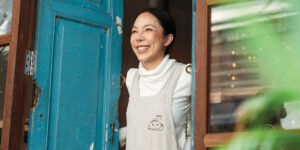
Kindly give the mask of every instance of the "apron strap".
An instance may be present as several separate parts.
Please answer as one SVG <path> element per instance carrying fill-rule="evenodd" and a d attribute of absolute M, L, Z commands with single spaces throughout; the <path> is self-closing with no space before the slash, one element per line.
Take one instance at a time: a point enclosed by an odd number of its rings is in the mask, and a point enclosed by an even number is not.
<path fill-rule="evenodd" d="M 137 71 L 135 72 L 132 84 L 130 97 L 135 97 L 139 95 L 139 76 L 140 78 L 139 74 L 139 70 L 135 70 Z"/>
<path fill-rule="evenodd" d="M 181 75 L 183 70 L 184 70 L 185 65 L 181 63 L 175 62 L 173 71 L 172 72 L 169 78 L 164 86 L 164 87 L 160 90 L 164 92 L 171 91 L 172 94 L 175 89 L 177 82 L 179 79 Z"/>

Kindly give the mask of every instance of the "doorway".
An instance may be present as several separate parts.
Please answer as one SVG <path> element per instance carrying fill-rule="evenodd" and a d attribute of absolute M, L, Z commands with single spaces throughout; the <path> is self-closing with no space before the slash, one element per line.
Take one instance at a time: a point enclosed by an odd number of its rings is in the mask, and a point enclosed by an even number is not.
<path fill-rule="evenodd" d="M 191 58 L 192 54 L 192 0 L 188 1 L 174 0 L 171 1 L 167 0 L 129 0 L 124 3 L 123 30 L 122 58 L 122 74 L 126 77 L 127 71 L 131 68 L 137 68 L 139 63 L 135 55 L 132 51 L 130 44 L 130 40 L 131 28 L 135 17 L 137 13 L 146 8 L 151 7 L 161 8 L 169 12 L 174 18 L 176 25 L 177 34 L 175 43 L 170 52 L 170 56 L 178 61 L 186 64 L 192 62 Z M 120 127 L 126 126 L 126 111 L 129 97 L 126 85 L 122 85 L 121 94 L 119 99 L 118 110 L 119 119 Z M 126 148 L 124 147 L 118 149 L 123 150 Z"/>

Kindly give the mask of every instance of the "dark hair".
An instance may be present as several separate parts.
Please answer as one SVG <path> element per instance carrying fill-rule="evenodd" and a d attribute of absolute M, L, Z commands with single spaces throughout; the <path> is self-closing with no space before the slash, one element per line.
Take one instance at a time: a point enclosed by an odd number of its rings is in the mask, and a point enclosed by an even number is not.
<path fill-rule="evenodd" d="M 135 20 L 136 20 L 139 15 L 143 13 L 148 12 L 150 13 L 157 18 L 159 22 L 163 29 L 164 33 L 165 36 L 171 34 L 174 36 L 173 40 L 170 45 L 166 48 L 165 55 L 168 54 L 169 54 L 170 50 L 173 45 L 174 42 L 176 38 L 176 26 L 175 22 L 173 18 L 169 13 L 162 9 L 156 8 L 148 8 L 143 10 L 136 15 Z"/>

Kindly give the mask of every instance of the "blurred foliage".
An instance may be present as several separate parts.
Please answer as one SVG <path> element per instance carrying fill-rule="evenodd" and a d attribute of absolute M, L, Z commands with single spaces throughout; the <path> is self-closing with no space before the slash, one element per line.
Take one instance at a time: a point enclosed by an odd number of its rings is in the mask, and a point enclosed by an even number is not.
<path fill-rule="evenodd" d="M 280 126 L 274 126 L 268 129 L 267 125 L 272 124 L 274 119 L 286 115 L 283 109 L 283 102 L 296 101 L 300 100 L 300 35 L 300 19 L 299 15 L 300 7 L 300 0 L 266 0 L 266 6 L 262 9 L 264 9 L 276 2 L 285 2 L 291 4 L 289 9 L 281 13 L 284 14 L 294 13 L 294 17 L 289 17 L 285 21 L 288 28 L 293 30 L 283 36 L 276 30 L 279 29 L 275 26 L 273 21 L 266 21 L 247 27 L 247 30 L 254 32 L 255 37 L 252 37 L 246 44 L 250 47 L 255 47 L 261 50 L 258 60 L 262 82 L 266 85 L 270 85 L 267 89 L 260 93 L 258 95 L 247 100 L 240 106 L 239 110 L 242 115 L 238 117 L 240 121 L 238 125 L 237 129 L 242 129 L 246 132 L 239 135 L 222 147 L 219 147 L 218 150 L 296 150 L 300 149 L 300 134 L 294 131 L 283 130 Z M 261 18 L 266 17 L 264 13 L 258 13 L 256 18 Z M 241 2 L 246 0 L 235 0 Z"/>
<path fill-rule="evenodd" d="M 280 89 L 281 88 L 275 88 L 265 92 L 246 101 L 240 106 L 240 109 L 244 109 L 244 111 L 243 115 L 239 118 L 241 127 L 242 129 L 263 128 L 268 127 L 269 125 L 273 126 L 281 120 L 278 119 L 285 117 L 286 113 L 283 107 L 283 103 L 285 102 L 298 100 L 300 96 L 300 91 L 296 91 L 293 89 L 284 88 Z"/>
<path fill-rule="evenodd" d="M 233 140 L 225 146 L 223 147 L 218 148 L 218 150 L 298 150 L 300 145 L 300 140 L 299 135 L 296 135 L 286 131 L 278 130 L 271 130 L 267 131 L 263 129 L 253 129 L 255 130 L 250 130 L 246 133 L 240 135 Z"/>

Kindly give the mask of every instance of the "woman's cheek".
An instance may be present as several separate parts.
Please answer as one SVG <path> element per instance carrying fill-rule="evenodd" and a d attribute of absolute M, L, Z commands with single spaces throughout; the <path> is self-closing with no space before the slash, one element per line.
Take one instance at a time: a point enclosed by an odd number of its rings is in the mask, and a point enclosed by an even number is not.
<path fill-rule="evenodd" d="M 134 44 L 134 37 L 132 36 L 131 35 L 130 42 L 132 48 L 133 50 Z"/>
<path fill-rule="evenodd" d="M 131 35 L 130 38 L 130 43 L 132 46 L 133 42 L 132 44 L 133 40 L 133 35 Z"/>
<path fill-rule="evenodd" d="M 151 40 L 159 41 L 163 38 L 162 37 L 161 33 L 155 32 L 152 34 L 151 34 L 149 38 L 151 38 Z"/>

